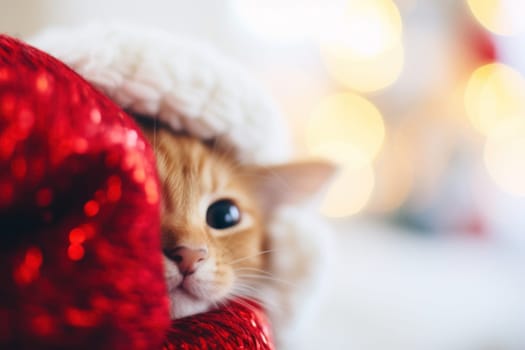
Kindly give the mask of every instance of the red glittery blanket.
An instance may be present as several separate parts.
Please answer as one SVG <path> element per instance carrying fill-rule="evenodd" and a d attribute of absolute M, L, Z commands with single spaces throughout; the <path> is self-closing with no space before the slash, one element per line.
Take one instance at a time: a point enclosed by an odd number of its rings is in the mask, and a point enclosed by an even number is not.
<path fill-rule="evenodd" d="M 36 348 L 113 349 L 252 349 L 272 349 L 266 317 L 258 305 L 245 301 L 233 302 L 219 310 L 175 321 L 170 324 L 159 247 L 159 191 L 152 152 L 134 123 L 120 108 L 60 62 L 44 53 L 6 36 L 0 36 L 0 349 Z"/>

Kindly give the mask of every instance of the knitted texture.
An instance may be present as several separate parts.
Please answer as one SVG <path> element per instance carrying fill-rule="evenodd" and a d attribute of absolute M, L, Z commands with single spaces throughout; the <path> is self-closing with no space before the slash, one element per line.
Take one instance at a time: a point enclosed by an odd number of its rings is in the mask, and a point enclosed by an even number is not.
<path fill-rule="evenodd" d="M 207 46 L 186 40 L 158 30 L 122 24 L 96 23 L 87 26 L 64 30 L 50 29 L 31 39 L 33 44 L 58 57 L 125 109 L 143 115 L 154 116 L 167 124 L 174 130 L 183 130 L 204 139 L 220 136 L 225 141 L 229 141 L 239 153 L 239 157 L 246 162 L 273 163 L 286 160 L 290 153 L 287 126 L 273 102 L 240 66 Z"/>
<path fill-rule="evenodd" d="M 217 309 L 190 317 L 174 320 L 166 338 L 166 342 L 163 350 L 176 350 L 180 349 L 195 350 L 227 350 L 250 349 L 270 350 L 274 349 L 266 316 L 259 306 L 251 301 L 240 299 L 229 303 L 221 309 Z M 184 344 L 181 344 L 181 339 L 184 339 Z"/>

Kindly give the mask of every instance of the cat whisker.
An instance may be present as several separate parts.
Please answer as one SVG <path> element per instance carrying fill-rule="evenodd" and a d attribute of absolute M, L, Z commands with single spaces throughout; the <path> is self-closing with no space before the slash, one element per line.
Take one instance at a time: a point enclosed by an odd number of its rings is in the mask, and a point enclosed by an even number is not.
<path fill-rule="evenodd" d="M 255 294 L 251 294 L 255 292 L 248 290 L 246 290 L 242 288 L 236 288 L 236 289 L 230 292 L 230 299 L 234 302 L 242 302 L 242 299 L 247 299 L 258 303 L 262 303 L 259 296 Z M 237 298 L 235 299 L 231 299 L 232 296 Z M 240 298 L 241 300 L 238 299 Z"/>
<path fill-rule="evenodd" d="M 241 280 L 244 278 L 256 280 L 266 280 L 280 283 L 285 284 L 294 288 L 297 288 L 297 285 L 291 282 L 281 279 L 269 276 L 253 274 L 240 274 L 236 276 Z"/>
<path fill-rule="evenodd" d="M 230 309 L 226 307 L 229 303 L 236 303 L 241 305 L 251 310 L 255 310 L 253 305 L 248 304 L 242 299 L 247 299 L 255 302 L 259 302 L 258 301 L 242 292 L 231 291 L 227 298 L 219 300 L 213 303 L 216 308 L 224 307 L 223 309 L 231 315 L 237 318 L 237 315 Z"/>
<path fill-rule="evenodd" d="M 245 271 L 249 271 L 261 273 L 261 274 L 269 276 L 273 276 L 273 274 L 265 270 L 256 268 L 248 267 L 242 267 L 238 268 L 235 268 L 234 271 L 235 273 Z"/>
<path fill-rule="evenodd" d="M 223 306 L 227 304 L 228 300 L 227 298 L 223 298 L 223 299 L 212 301 L 212 305 L 214 309 L 218 309 L 223 307 Z M 229 310 L 227 311 L 231 313 L 231 311 Z"/>
<path fill-rule="evenodd" d="M 275 312 L 279 310 L 278 303 L 262 298 L 256 291 L 255 295 L 250 291 L 243 290 L 239 290 L 237 291 L 231 291 L 230 295 L 235 297 L 247 299 L 262 305 L 264 308 L 270 311 Z"/>
<path fill-rule="evenodd" d="M 231 265 L 247 260 L 252 258 L 266 254 L 267 254 L 278 251 L 274 249 L 268 249 L 270 250 L 266 250 L 259 252 L 259 253 L 248 256 L 231 261 L 228 263 Z"/>
<path fill-rule="evenodd" d="M 225 307 L 230 301 L 230 298 L 228 297 L 213 302 L 213 306 L 216 310 L 217 309 L 221 308 L 228 313 L 233 316 L 235 316 L 235 314 L 230 309 Z"/>
<path fill-rule="evenodd" d="M 258 311 L 256 307 L 245 300 L 248 300 L 254 302 L 258 304 L 261 304 L 260 301 L 254 299 L 246 296 L 239 296 L 243 299 L 236 299 L 232 302 L 234 302 L 244 307 L 253 312 L 257 312 Z"/>
<path fill-rule="evenodd" d="M 261 290 L 255 286 L 251 284 L 247 284 L 242 281 L 237 280 L 232 289 L 232 292 L 237 292 L 245 294 L 248 296 L 257 297 L 259 298 L 261 294 Z"/>
<path fill-rule="evenodd" d="M 252 286 L 245 284 L 236 284 L 233 289 L 235 291 L 239 291 L 252 292 L 256 294 L 260 293 L 259 292 L 259 290 L 253 286 Z"/>

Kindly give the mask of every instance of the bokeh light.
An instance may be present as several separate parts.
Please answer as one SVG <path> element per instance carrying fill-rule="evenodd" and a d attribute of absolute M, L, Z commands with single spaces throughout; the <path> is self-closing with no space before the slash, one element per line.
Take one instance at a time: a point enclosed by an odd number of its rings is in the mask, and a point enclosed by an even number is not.
<path fill-rule="evenodd" d="M 328 2 L 319 0 L 233 0 L 233 9 L 242 25 L 258 37 L 276 42 L 288 42 L 300 40 L 310 37 L 327 25 L 334 14 L 339 12 L 345 2 L 342 0 L 332 0 Z"/>
<path fill-rule="evenodd" d="M 327 24 L 320 33 L 320 48 L 322 58 L 330 76 L 345 87 L 364 92 L 369 92 L 383 89 L 396 81 L 402 71 L 404 56 L 402 41 L 402 23 L 399 11 L 392 0 L 349 0 L 345 8 Z"/>
<path fill-rule="evenodd" d="M 372 58 L 389 50 L 395 46 L 401 41 L 402 23 L 399 11 L 393 1 L 389 0 L 348 0 L 345 7 L 341 9 L 340 13 L 332 19 L 320 33 L 322 45 L 329 51 L 336 52 L 344 52 L 346 56 L 351 57 L 355 60 L 364 60 Z"/>
<path fill-rule="evenodd" d="M 360 212 L 366 205 L 370 197 L 373 190 L 375 181 L 373 169 L 370 165 L 359 168 L 355 168 L 350 166 L 343 168 L 331 185 L 321 205 L 320 211 L 325 216 L 334 218 L 350 216 Z"/>
<path fill-rule="evenodd" d="M 525 115 L 521 118 L 515 118 L 502 123 L 488 134 L 484 152 L 484 156 L 485 164 L 490 175 L 498 186 L 505 191 L 511 194 L 519 196 L 525 196 Z"/>
<path fill-rule="evenodd" d="M 404 61 L 404 52 L 402 44 L 398 44 L 386 51 L 371 58 L 364 60 L 357 60 L 353 55 L 351 51 L 346 50 L 342 47 L 335 47 L 321 46 L 321 55 L 327 71 L 331 78 L 345 87 L 362 92 L 371 92 L 380 90 L 389 86 L 395 82 L 402 72 Z"/>
<path fill-rule="evenodd" d="M 470 9 L 475 18 L 487 29 L 496 34 L 503 35 L 515 35 L 523 32 L 525 28 L 525 22 L 523 19 L 523 14 L 525 10 L 525 2 L 522 0 L 467 0 Z"/>
<path fill-rule="evenodd" d="M 315 0 L 232 0 L 233 10 L 242 26 L 259 38 L 269 40 L 274 43 L 288 43 L 312 38 L 319 43 L 322 58 L 329 74 L 334 80 L 346 87 L 362 92 L 378 91 L 394 83 L 401 73 L 404 61 L 404 49 L 402 43 L 402 22 L 399 10 L 393 0 L 333 0 L 329 1 Z"/>
<path fill-rule="evenodd" d="M 467 113 L 473 125 L 481 134 L 486 135 L 493 130 L 501 123 L 507 120 L 520 116 L 525 115 L 525 81 L 520 73 L 501 63 L 492 63 L 483 66 L 475 70 L 468 81 L 465 93 L 465 105 Z"/>
<path fill-rule="evenodd" d="M 307 127 L 307 145 L 311 154 L 317 156 L 329 159 L 337 163 L 359 168 L 371 163 L 379 151 L 383 142 L 385 134 L 385 129 L 382 116 L 378 109 L 370 102 L 364 98 L 354 93 L 341 93 L 325 97 L 313 111 Z"/>

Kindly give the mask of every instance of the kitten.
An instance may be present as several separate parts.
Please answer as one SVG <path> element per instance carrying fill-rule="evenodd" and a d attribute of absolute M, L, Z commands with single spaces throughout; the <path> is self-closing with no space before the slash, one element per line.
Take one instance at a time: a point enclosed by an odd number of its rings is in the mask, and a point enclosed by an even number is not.
<path fill-rule="evenodd" d="M 163 126 L 154 126 L 141 123 L 145 134 L 154 147 L 163 195 L 161 225 L 165 272 L 170 304 L 170 314 L 173 319 L 204 312 L 236 296 L 245 296 L 258 299 L 259 285 L 272 276 L 267 273 L 268 254 L 273 254 L 268 248 L 267 225 L 273 212 L 281 205 L 292 204 L 302 201 L 318 190 L 333 173 L 334 167 L 323 162 L 312 162 L 266 167 L 238 164 L 231 149 L 204 142 L 191 136 L 175 133 Z"/>

